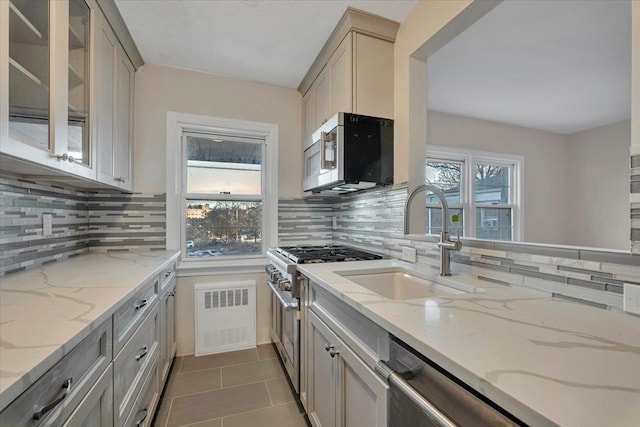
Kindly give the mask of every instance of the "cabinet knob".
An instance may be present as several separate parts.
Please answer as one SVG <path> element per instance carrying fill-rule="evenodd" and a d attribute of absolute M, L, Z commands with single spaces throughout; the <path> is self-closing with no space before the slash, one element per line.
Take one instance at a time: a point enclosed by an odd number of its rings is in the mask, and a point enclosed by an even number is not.
<path fill-rule="evenodd" d="M 332 349 L 329 350 L 329 353 L 332 358 L 334 358 L 338 353 L 339 355 L 340 351 L 336 350 L 332 348 Z"/>
<path fill-rule="evenodd" d="M 335 348 L 335 346 L 331 344 L 328 344 L 328 342 L 325 346 L 325 350 L 329 352 L 331 350 Z"/>

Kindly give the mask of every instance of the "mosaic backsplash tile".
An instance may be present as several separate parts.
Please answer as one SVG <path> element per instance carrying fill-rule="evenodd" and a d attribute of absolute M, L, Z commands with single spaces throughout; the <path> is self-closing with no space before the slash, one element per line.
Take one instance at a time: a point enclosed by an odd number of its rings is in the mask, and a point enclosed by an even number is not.
<path fill-rule="evenodd" d="M 463 239 L 464 246 L 460 252 L 452 254 L 453 270 L 473 275 L 479 279 L 508 286 L 524 286 L 572 301 L 576 301 L 599 307 L 622 309 L 622 283 L 640 283 L 640 256 L 622 253 L 513 243 L 506 243 Z M 440 251 L 436 244 L 438 239 L 435 235 L 406 238 L 402 232 L 404 204 L 407 188 L 375 190 L 332 200 L 332 215 L 337 218 L 337 226 L 332 235 L 334 241 L 356 246 L 400 259 L 403 246 L 417 249 L 418 264 L 439 270 Z"/>
<path fill-rule="evenodd" d="M 68 258 L 92 250 L 165 249 L 166 210 L 165 195 L 143 194 L 93 193 L 72 190 L 6 175 L 0 175 L 0 275 L 33 267 Z M 53 221 L 52 236 L 43 236 L 43 214 L 51 214 Z"/>

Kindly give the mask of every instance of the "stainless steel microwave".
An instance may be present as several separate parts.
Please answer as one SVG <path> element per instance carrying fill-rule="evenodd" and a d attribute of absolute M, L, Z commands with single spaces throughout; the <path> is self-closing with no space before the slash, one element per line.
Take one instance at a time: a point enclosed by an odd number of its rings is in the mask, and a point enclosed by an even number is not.
<path fill-rule="evenodd" d="M 337 194 L 341 194 L 393 183 L 393 120 L 348 113 L 337 113 L 313 133 L 312 139 L 304 148 L 304 175 L 303 188 L 304 192 Z"/>

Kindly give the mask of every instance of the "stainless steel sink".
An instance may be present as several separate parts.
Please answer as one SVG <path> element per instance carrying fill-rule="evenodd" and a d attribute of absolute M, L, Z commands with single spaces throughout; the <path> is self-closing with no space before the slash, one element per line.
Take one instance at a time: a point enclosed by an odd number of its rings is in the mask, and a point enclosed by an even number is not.
<path fill-rule="evenodd" d="M 461 294 L 478 291 L 477 289 L 463 284 L 455 287 L 436 283 L 418 276 L 419 273 L 401 268 L 384 268 L 386 269 L 355 270 L 336 272 L 341 276 L 385 298 L 392 300 L 405 300 L 429 297 L 441 295 L 444 293 L 453 294 Z"/>

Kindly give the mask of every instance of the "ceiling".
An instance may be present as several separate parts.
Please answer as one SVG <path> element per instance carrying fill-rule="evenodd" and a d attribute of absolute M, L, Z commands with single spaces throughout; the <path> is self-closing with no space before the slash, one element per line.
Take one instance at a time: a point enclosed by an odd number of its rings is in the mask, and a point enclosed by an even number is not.
<path fill-rule="evenodd" d="M 499 5 L 428 59 L 428 107 L 433 110 L 565 134 L 569 134 L 630 118 L 631 94 L 631 1 L 507 1 Z"/>
<path fill-rule="evenodd" d="M 221 75 L 296 89 L 348 6 L 401 22 L 415 5 L 418 0 L 373 0 L 369 1 L 349 0 L 125 0 L 114 0 L 145 62 Z"/>

